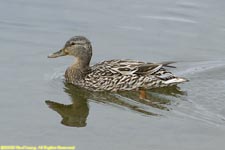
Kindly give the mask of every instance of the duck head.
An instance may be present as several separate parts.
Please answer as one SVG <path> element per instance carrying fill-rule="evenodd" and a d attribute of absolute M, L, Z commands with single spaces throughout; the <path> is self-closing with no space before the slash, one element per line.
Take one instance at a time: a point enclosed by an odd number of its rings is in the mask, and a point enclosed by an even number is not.
<path fill-rule="evenodd" d="M 64 47 L 58 51 L 54 53 L 49 55 L 48 58 L 55 58 L 68 55 L 76 57 L 80 61 L 88 63 L 88 65 L 89 65 L 92 55 L 92 48 L 91 43 L 86 37 L 80 36 L 74 36 L 66 42 Z"/>

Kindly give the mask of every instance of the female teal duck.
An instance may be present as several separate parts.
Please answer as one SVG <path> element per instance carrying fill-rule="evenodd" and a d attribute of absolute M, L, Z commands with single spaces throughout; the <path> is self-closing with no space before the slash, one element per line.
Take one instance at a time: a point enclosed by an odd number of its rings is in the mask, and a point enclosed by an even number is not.
<path fill-rule="evenodd" d="M 67 82 L 75 85 L 81 87 L 94 91 L 124 91 L 140 89 L 150 89 L 160 87 L 170 86 L 187 81 L 186 79 L 179 77 L 174 76 L 173 74 L 165 69 L 165 67 L 172 67 L 168 65 L 172 62 L 164 63 L 146 63 L 137 61 L 129 60 L 114 60 L 104 61 L 100 63 L 90 66 L 90 62 L 92 55 L 92 49 L 91 42 L 86 38 L 82 36 L 75 36 L 66 42 L 65 46 L 60 50 L 48 56 L 48 58 L 54 58 L 62 56 L 69 55 L 76 57 L 76 61 L 66 70 L 65 74 L 65 78 Z"/>

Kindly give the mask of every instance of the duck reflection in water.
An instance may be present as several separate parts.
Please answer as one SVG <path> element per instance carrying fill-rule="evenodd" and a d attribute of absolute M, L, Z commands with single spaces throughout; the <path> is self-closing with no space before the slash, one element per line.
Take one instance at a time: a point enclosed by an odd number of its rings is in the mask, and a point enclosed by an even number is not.
<path fill-rule="evenodd" d="M 186 93 L 180 90 L 180 88 L 176 86 L 168 87 L 170 88 L 165 88 L 153 89 L 148 91 L 145 99 L 140 98 L 139 93 L 134 91 L 130 92 L 120 92 L 116 93 L 104 92 L 91 92 L 82 88 L 80 88 L 68 83 L 64 83 L 65 87 L 64 90 L 71 98 L 72 104 L 68 105 L 55 102 L 51 100 L 45 100 L 46 104 L 53 110 L 57 112 L 62 118 L 61 124 L 72 127 L 85 127 L 87 123 L 87 118 L 89 113 L 89 109 L 88 102 L 90 100 L 97 102 L 104 103 L 114 106 L 118 106 L 121 108 L 125 108 L 144 115 L 151 115 L 156 116 L 160 114 L 153 113 L 149 111 L 150 107 L 157 108 L 157 109 L 169 111 L 170 109 L 167 107 L 171 104 L 171 100 L 165 97 L 168 96 L 177 97 L 181 95 L 186 95 Z"/>
<path fill-rule="evenodd" d="M 84 91 L 79 88 L 77 88 L 72 85 L 65 83 L 65 86 L 64 91 L 71 97 L 72 103 L 72 104 L 67 105 L 48 100 L 45 101 L 46 103 L 49 107 L 50 108 L 58 113 L 62 118 L 62 119 L 61 123 L 64 125 L 74 127 L 85 127 L 86 125 L 86 121 L 89 113 L 89 109 L 87 101 L 88 93 Z"/>

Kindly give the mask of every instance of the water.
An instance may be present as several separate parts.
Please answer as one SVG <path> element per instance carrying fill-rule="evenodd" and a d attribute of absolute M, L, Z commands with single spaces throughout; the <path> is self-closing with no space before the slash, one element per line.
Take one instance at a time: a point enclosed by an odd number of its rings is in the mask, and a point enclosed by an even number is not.
<path fill-rule="evenodd" d="M 172 150 L 177 149 L 199 149 L 221 149 L 225 146 L 224 142 L 225 134 L 225 103 L 224 99 L 225 73 L 225 42 L 225 20 L 224 1 L 196 0 L 176 0 L 159 1 L 147 0 L 143 1 L 125 0 L 116 1 L 86 0 L 82 1 L 36 0 L 31 1 L 25 0 L 0 0 L 0 54 L 1 81 L 0 122 L 1 126 L 0 131 L 0 144 L 9 145 L 75 145 L 79 149 L 124 149 L 157 150 L 168 149 Z M 177 69 L 171 70 L 176 74 L 188 78 L 191 82 L 172 88 L 149 91 L 149 100 L 141 101 L 136 93 L 121 93 L 115 94 L 109 93 L 95 94 L 75 88 L 63 83 L 63 74 L 68 65 L 72 62 L 73 58 L 67 57 L 56 59 L 47 59 L 48 54 L 61 48 L 66 40 L 75 35 L 83 35 L 88 37 L 92 42 L 94 50 L 92 64 L 103 60 L 125 58 L 154 62 L 167 61 L 177 61 Z"/>

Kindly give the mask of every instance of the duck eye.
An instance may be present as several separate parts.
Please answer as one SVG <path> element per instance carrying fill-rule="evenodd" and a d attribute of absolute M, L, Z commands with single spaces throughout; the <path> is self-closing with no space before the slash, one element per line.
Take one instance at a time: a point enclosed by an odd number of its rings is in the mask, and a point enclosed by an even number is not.
<path fill-rule="evenodd" d="M 75 43 L 73 42 L 69 45 L 75 45 Z"/>

